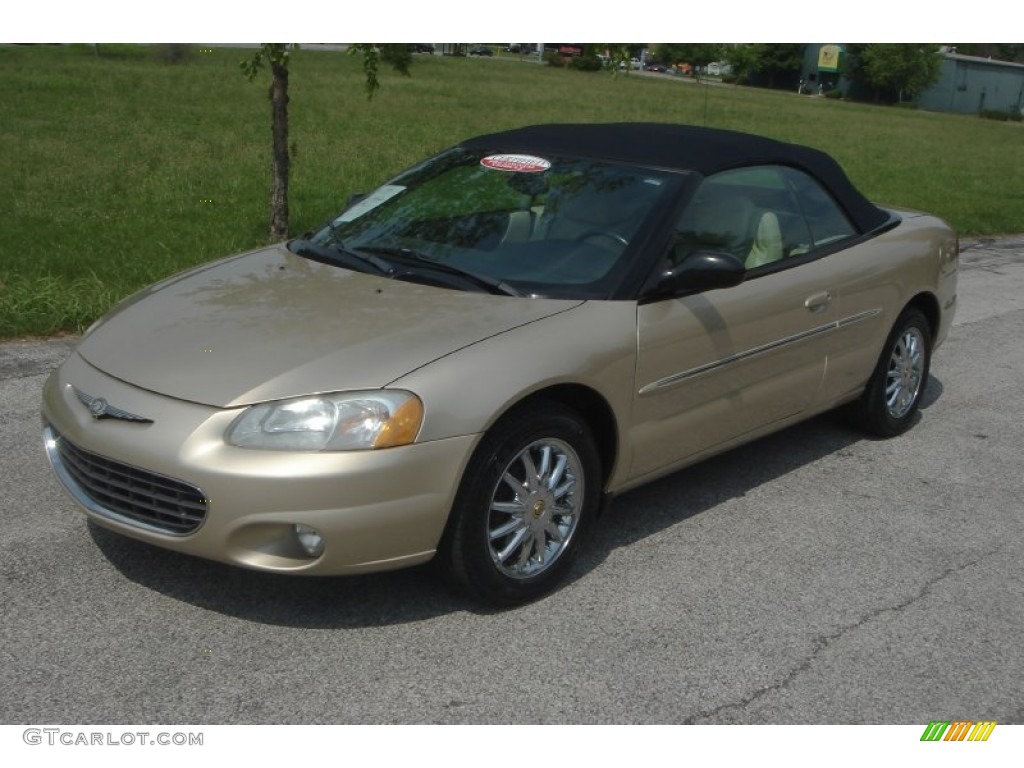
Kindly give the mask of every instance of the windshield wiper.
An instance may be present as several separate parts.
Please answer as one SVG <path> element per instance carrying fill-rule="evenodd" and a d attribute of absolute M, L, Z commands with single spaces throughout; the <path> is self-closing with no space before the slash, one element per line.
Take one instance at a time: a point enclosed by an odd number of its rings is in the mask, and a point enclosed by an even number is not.
<path fill-rule="evenodd" d="M 369 265 L 382 275 L 392 277 L 395 271 L 395 266 L 388 261 L 378 256 L 359 253 L 345 248 L 342 244 L 335 242 L 328 245 L 323 245 L 304 238 L 297 238 L 288 242 L 287 246 L 289 250 L 297 255 L 325 263 L 336 265 L 364 267 Z"/>
<path fill-rule="evenodd" d="M 379 253 L 398 258 L 410 262 L 416 266 L 420 266 L 457 277 L 481 287 L 495 294 L 522 297 L 522 293 L 507 283 L 492 277 L 471 272 L 447 263 L 437 261 L 417 252 L 407 248 L 394 246 L 359 246 L 360 251 L 371 253 Z"/>

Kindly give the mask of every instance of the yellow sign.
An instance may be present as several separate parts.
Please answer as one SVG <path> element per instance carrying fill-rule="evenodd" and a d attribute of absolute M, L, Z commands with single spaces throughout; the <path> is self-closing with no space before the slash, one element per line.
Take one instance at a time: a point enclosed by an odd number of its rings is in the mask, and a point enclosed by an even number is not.
<path fill-rule="evenodd" d="M 821 47 L 819 51 L 818 66 L 819 71 L 832 72 L 838 72 L 841 49 L 838 45 L 829 44 Z"/>

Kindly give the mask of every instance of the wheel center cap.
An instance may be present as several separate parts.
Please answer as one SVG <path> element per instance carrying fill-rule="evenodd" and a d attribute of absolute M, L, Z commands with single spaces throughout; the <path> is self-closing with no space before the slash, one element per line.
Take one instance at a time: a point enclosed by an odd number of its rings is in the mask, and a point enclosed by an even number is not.
<path fill-rule="evenodd" d="M 533 506 L 532 511 L 533 517 L 536 519 L 541 517 L 544 512 L 546 508 L 545 502 L 542 500 L 536 500 Z"/>

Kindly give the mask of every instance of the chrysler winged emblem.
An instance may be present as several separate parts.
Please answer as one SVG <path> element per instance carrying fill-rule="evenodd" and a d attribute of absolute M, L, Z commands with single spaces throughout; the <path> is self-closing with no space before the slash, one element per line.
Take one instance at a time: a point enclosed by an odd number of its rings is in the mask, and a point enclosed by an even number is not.
<path fill-rule="evenodd" d="M 80 390 L 76 387 L 72 387 L 77 397 L 88 409 L 93 418 L 97 420 L 111 418 L 141 423 L 153 423 L 152 419 L 137 415 L 111 405 L 103 397 L 94 397 Z"/>

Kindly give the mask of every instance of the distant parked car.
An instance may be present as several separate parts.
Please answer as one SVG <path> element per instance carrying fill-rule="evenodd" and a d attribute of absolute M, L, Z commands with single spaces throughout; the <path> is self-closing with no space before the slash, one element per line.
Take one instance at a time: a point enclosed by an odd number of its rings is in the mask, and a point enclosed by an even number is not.
<path fill-rule="evenodd" d="M 409 49 L 411 53 L 433 54 L 435 51 L 434 45 L 422 43 L 414 43 L 409 45 Z"/>
<path fill-rule="evenodd" d="M 469 55 L 474 56 L 482 56 L 491 57 L 494 53 L 492 48 L 485 46 L 479 46 L 474 48 L 469 51 Z"/>
<path fill-rule="evenodd" d="M 665 73 L 670 71 L 668 67 L 662 64 L 658 63 L 649 63 L 644 67 L 645 71 L 656 72 L 661 73 Z"/>

